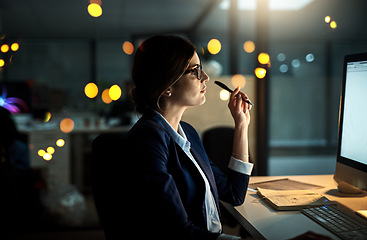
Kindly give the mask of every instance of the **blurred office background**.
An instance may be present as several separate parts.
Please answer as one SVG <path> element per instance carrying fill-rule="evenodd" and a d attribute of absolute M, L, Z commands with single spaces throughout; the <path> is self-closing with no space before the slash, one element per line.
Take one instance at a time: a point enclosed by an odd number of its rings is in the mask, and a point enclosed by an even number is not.
<path fill-rule="evenodd" d="M 188 38 L 196 45 L 206 71 L 211 77 L 208 87 L 207 104 L 188 111 L 184 118 L 195 126 L 200 134 L 212 128 L 233 125 L 227 106 L 226 94 L 213 84 L 214 79 L 221 80 L 232 88 L 240 84 L 255 104 L 252 114 L 250 142 L 251 158 L 256 166 L 255 175 L 333 174 L 337 141 L 339 97 L 344 55 L 367 51 L 366 13 L 367 2 L 363 0 L 242 0 L 112 0 L 53 1 L 39 0 L 0 0 L 0 105 L 9 109 L 20 133 L 20 138 L 29 148 L 29 165 L 35 189 L 34 199 L 40 199 L 37 206 L 49 212 L 48 218 L 65 214 L 53 226 L 99 226 L 91 195 L 91 141 L 101 133 L 127 131 L 137 118 L 128 99 L 128 91 L 131 86 L 130 74 L 134 53 L 142 40 L 154 34 L 177 34 Z M 57 203 L 61 199 L 69 203 L 72 208 Z"/>

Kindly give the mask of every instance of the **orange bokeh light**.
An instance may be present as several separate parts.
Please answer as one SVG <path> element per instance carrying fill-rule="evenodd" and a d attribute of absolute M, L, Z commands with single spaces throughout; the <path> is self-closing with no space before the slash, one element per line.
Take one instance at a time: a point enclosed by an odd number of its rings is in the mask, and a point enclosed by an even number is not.
<path fill-rule="evenodd" d="M 245 76 L 244 76 L 240 74 L 237 74 L 233 76 L 232 79 L 232 84 L 234 87 L 238 87 L 238 85 L 241 89 L 242 88 L 246 85 L 246 80 Z"/>
<path fill-rule="evenodd" d="M 102 93 L 102 97 L 101 95 L 102 101 L 106 104 L 108 104 L 112 102 L 112 100 L 109 95 L 109 89 L 105 89 Z"/>
<path fill-rule="evenodd" d="M 122 48 L 124 52 L 128 55 L 132 55 L 134 51 L 134 47 L 132 43 L 128 41 L 125 41 L 123 44 Z"/>
<path fill-rule="evenodd" d="M 254 52 L 255 48 L 255 43 L 252 41 L 246 41 L 243 46 L 245 52 L 250 53 Z"/>
<path fill-rule="evenodd" d="M 70 133 L 74 128 L 74 121 L 70 118 L 65 118 L 61 120 L 60 125 L 60 130 L 65 133 Z"/>

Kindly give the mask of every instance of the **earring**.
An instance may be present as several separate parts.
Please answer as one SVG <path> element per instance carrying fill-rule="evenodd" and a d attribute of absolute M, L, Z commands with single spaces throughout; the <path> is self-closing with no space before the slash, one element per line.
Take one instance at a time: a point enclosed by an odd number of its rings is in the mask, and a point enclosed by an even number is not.
<path fill-rule="evenodd" d="M 169 98 L 171 96 L 171 92 L 170 92 L 167 93 Z"/>

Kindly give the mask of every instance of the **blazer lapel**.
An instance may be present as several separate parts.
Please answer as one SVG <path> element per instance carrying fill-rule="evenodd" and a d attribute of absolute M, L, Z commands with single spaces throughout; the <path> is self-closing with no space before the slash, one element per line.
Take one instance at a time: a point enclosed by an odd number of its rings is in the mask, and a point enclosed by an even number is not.
<path fill-rule="evenodd" d="M 218 194 L 215 179 L 210 165 L 208 161 L 205 161 L 199 152 L 197 151 L 192 147 L 191 148 L 191 152 L 194 157 L 196 161 L 199 165 L 207 178 L 212 189 L 213 194 L 215 198 L 216 202 L 218 202 Z"/>

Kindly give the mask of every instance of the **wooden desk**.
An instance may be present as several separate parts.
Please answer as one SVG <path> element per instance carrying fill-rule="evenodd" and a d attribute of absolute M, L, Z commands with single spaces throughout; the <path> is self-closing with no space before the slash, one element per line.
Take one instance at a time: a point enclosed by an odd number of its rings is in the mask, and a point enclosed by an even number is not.
<path fill-rule="evenodd" d="M 227 203 L 222 203 L 226 208 L 253 237 L 255 239 L 267 239 L 272 240 L 289 239 L 311 230 L 311 231 L 329 236 L 334 239 L 340 239 L 330 232 L 305 216 L 299 211 L 276 211 L 266 204 L 256 193 L 249 190 L 243 205 L 235 207 Z M 265 181 L 287 177 L 290 179 L 325 186 L 321 189 L 313 190 L 322 194 L 331 200 L 339 202 L 338 207 L 344 211 L 352 215 L 357 210 L 367 209 L 367 192 L 358 195 L 344 194 L 340 193 L 337 189 L 337 185 L 333 179 L 333 175 L 309 175 L 307 176 L 289 176 L 267 177 L 251 177 L 250 183 Z"/>

